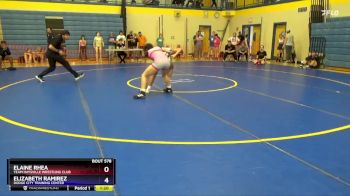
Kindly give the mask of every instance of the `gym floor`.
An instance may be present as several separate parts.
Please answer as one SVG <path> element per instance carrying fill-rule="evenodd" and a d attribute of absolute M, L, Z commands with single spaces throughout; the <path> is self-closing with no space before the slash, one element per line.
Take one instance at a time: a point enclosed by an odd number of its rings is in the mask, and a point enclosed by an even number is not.
<path fill-rule="evenodd" d="M 18 195 L 18 192 L 9 192 L 6 183 L 6 158 L 67 158 L 108 157 L 117 159 L 117 177 L 116 192 L 112 193 L 79 192 L 73 195 L 233 195 L 350 195 L 350 75 L 346 74 L 273 65 L 257 66 L 245 63 L 217 62 L 187 62 L 176 63 L 173 81 L 174 94 L 170 95 L 156 92 L 163 87 L 161 77 L 157 77 L 153 92 L 144 100 L 133 100 L 140 82 L 139 77 L 146 65 L 141 64 L 84 66 L 74 68 L 85 73 L 86 77 L 77 82 L 61 66 L 42 84 L 31 78 L 44 68 L 21 68 L 16 71 L 0 72 L 0 173 L 0 195 Z M 26 192 L 25 195 L 54 195 L 58 192 Z M 61 192 L 60 195 L 72 195 L 68 192 Z"/>

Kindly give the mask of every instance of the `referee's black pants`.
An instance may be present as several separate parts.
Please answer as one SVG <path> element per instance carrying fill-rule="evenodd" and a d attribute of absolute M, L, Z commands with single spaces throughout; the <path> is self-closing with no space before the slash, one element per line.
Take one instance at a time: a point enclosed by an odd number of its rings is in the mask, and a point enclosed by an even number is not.
<path fill-rule="evenodd" d="M 56 62 L 58 62 L 63 65 L 63 67 L 69 71 L 74 77 L 78 77 L 80 75 L 75 71 L 73 70 L 68 61 L 63 58 L 65 57 L 58 55 L 60 54 L 51 53 L 47 53 L 46 55 L 48 59 L 49 64 L 49 68 L 46 69 L 41 73 L 37 76 L 41 78 L 48 74 L 52 72 L 56 69 Z"/>

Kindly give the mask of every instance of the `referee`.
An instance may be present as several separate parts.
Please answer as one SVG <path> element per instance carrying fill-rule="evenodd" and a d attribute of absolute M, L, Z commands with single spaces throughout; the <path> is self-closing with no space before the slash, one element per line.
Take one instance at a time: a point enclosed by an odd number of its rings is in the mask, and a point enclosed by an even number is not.
<path fill-rule="evenodd" d="M 78 74 L 77 72 L 73 70 L 68 61 L 62 56 L 66 55 L 62 49 L 62 44 L 71 37 L 69 31 L 65 30 L 61 33 L 63 34 L 57 34 L 59 35 L 53 37 L 50 41 L 46 55 L 48 59 L 49 64 L 49 68 L 45 69 L 43 72 L 36 76 L 35 77 L 36 79 L 42 83 L 46 81 L 42 78 L 46 75 L 55 70 L 56 66 L 56 62 L 58 62 L 64 66 L 75 78 L 76 81 L 84 77 L 84 73 L 82 73 Z"/>

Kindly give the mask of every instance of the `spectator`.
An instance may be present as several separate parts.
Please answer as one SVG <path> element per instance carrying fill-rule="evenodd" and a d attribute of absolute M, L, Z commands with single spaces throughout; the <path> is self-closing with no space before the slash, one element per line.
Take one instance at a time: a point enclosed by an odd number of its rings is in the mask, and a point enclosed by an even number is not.
<path fill-rule="evenodd" d="M 138 35 L 139 48 L 142 48 L 143 49 L 147 41 L 147 39 L 144 35 L 143 36 L 141 32 L 139 32 Z"/>
<path fill-rule="evenodd" d="M 212 4 L 211 7 L 214 7 L 214 5 L 217 10 L 217 4 L 216 0 L 212 0 Z"/>
<path fill-rule="evenodd" d="M 293 55 L 295 46 L 294 43 L 294 36 L 289 29 L 287 32 L 287 35 L 284 43 L 286 51 L 286 57 L 287 63 L 291 63 L 295 61 L 294 60 Z"/>
<path fill-rule="evenodd" d="M 198 8 L 202 8 L 200 7 L 204 6 L 203 0 L 195 0 L 195 7 Z"/>
<path fill-rule="evenodd" d="M 266 64 L 266 58 L 267 54 L 265 50 L 264 51 L 264 47 L 265 46 L 261 45 L 260 49 L 257 53 L 257 59 L 256 59 L 252 62 L 257 65 L 262 65 Z"/>
<path fill-rule="evenodd" d="M 226 46 L 225 47 L 224 55 L 223 57 L 223 61 L 226 61 L 227 56 L 230 55 L 234 58 L 235 61 L 237 58 L 235 48 L 234 44 L 233 46 L 231 40 L 228 40 L 228 42 Z"/>
<path fill-rule="evenodd" d="M 4 60 L 8 60 L 10 62 L 10 66 L 12 69 L 13 65 L 13 58 L 11 57 L 11 53 L 10 49 L 9 49 L 7 44 L 6 41 L 1 41 L 0 48 L 0 71 L 2 68 L 2 63 Z"/>
<path fill-rule="evenodd" d="M 109 35 L 108 42 L 108 49 L 111 50 L 116 49 L 116 42 L 117 44 L 116 40 L 116 37 L 114 33 L 112 31 Z M 110 56 L 109 58 L 111 59 L 113 55 L 114 58 L 115 54 L 115 51 L 111 51 L 113 52 L 109 52 Z"/>
<path fill-rule="evenodd" d="M 26 66 L 27 65 L 32 63 L 33 57 L 32 50 L 28 48 L 27 48 L 24 53 L 24 58 Z"/>
<path fill-rule="evenodd" d="M 214 41 L 214 58 L 219 59 L 220 50 L 221 40 L 219 36 L 217 35 L 219 34 L 215 34 Z"/>
<path fill-rule="evenodd" d="M 117 54 L 120 59 L 120 63 L 124 63 L 123 62 L 125 63 L 125 59 L 127 55 L 125 51 L 118 51 Z M 121 37 L 120 39 L 118 39 L 116 47 L 118 49 L 125 49 L 125 39 L 124 41 Z"/>
<path fill-rule="evenodd" d="M 320 68 L 320 56 L 315 52 L 311 52 L 308 57 L 306 57 L 305 61 L 303 61 L 301 66 L 299 67 L 304 68 L 309 68 L 316 69 Z"/>
<path fill-rule="evenodd" d="M 194 3 L 195 5 L 194 0 L 188 0 L 186 4 L 186 7 L 189 7 L 190 2 L 191 3 L 191 7 L 194 7 Z"/>
<path fill-rule="evenodd" d="M 117 35 L 116 40 L 122 40 L 122 41 L 124 44 L 125 46 L 126 42 L 126 36 L 125 36 L 123 31 L 120 31 L 118 37 Z"/>
<path fill-rule="evenodd" d="M 136 41 L 134 35 L 133 36 L 133 31 L 130 31 L 126 38 L 127 38 L 127 44 L 128 48 L 132 49 L 137 47 Z"/>
<path fill-rule="evenodd" d="M 230 37 L 230 38 L 232 45 L 236 46 L 238 42 L 238 38 L 236 32 L 234 32 L 232 37 Z"/>
<path fill-rule="evenodd" d="M 101 62 L 102 64 L 102 53 L 104 46 L 104 42 L 103 37 L 102 37 L 100 32 L 97 32 L 95 37 L 94 39 L 93 46 L 95 50 L 96 57 L 96 61 L 97 63 Z"/>
<path fill-rule="evenodd" d="M 157 42 L 157 46 L 162 48 L 164 45 L 164 39 L 162 33 L 160 33 L 159 36 L 156 41 Z"/>
<path fill-rule="evenodd" d="M 208 59 L 210 56 L 214 56 L 212 57 L 216 56 L 214 54 L 214 45 L 215 35 L 215 31 L 213 31 L 209 38 L 210 46 L 208 55 Z"/>
<path fill-rule="evenodd" d="M 87 51 L 86 53 L 87 46 L 87 42 L 84 35 L 81 35 L 81 37 L 79 41 L 79 57 L 81 62 L 83 60 L 83 56 L 86 61 L 87 59 Z"/>
<path fill-rule="evenodd" d="M 237 58 L 239 62 L 241 56 L 245 56 L 246 57 L 246 61 L 248 62 L 249 50 L 248 44 L 246 39 L 245 38 L 245 37 L 240 31 L 238 36 L 236 48 Z"/>
<path fill-rule="evenodd" d="M 174 53 L 172 55 L 173 58 L 177 58 L 181 56 L 183 53 L 183 49 L 182 49 L 180 44 L 179 43 L 175 49 L 174 48 Z"/>
<path fill-rule="evenodd" d="M 135 46 L 137 49 L 139 46 L 139 39 L 137 34 L 135 33 L 134 32 Z"/>
<path fill-rule="evenodd" d="M 195 52 L 194 52 L 195 54 L 194 55 L 195 57 L 200 59 L 202 58 L 203 48 L 203 41 L 204 37 L 200 31 L 198 31 L 195 36 Z"/>
<path fill-rule="evenodd" d="M 173 5 L 182 6 L 184 5 L 184 1 L 186 0 L 172 0 L 172 3 Z"/>
<path fill-rule="evenodd" d="M 33 53 L 33 57 L 34 63 L 43 63 L 45 59 L 44 60 L 45 56 L 45 52 L 44 49 L 43 49 L 39 47 L 40 48 L 38 48 L 34 51 L 33 51 L 32 55 Z"/>
<path fill-rule="evenodd" d="M 284 37 L 282 32 L 279 36 L 278 43 L 278 48 L 277 46 L 278 53 L 278 57 L 276 58 L 276 62 L 282 62 L 283 60 L 283 53 Z"/>

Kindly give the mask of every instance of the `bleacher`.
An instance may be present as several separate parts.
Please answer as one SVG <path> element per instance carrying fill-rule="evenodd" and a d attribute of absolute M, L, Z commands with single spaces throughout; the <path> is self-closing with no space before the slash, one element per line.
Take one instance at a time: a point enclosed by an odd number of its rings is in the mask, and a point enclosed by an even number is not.
<path fill-rule="evenodd" d="M 314 37 L 326 37 L 325 58 L 324 64 L 328 66 L 341 67 L 345 67 L 350 68 L 350 17 L 339 17 L 327 19 L 326 23 L 318 23 L 312 24 L 312 30 L 311 35 Z"/>
<path fill-rule="evenodd" d="M 93 56 L 93 39 L 97 31 L 102 33 L 106 45 L 107 47 L 109 33 L 112 32 L 117 33 L 123 29 L 123 25 L 122 18 L 117 14 L 100 14 L 78 13 L 52 12 L 41 12 L 19 11 L 1 11 L 0 14 L 2 21 L 3 34 L 4 38 L 8 43 L 15 59 L 23 55 L 26 48 L 34 49 L 38 47 L 46 48 L 46 31 L 45 16 L 52 16 L 63 17 L 64 24 L 64 28 L 70 31 L 71 35 L 71 39 L 66 43 L 68 50 L 68 58 L 78 58 L 78 41 L 83 33 L 88 41 L 88 48 L 87 52 L 89 56 Z"/>

